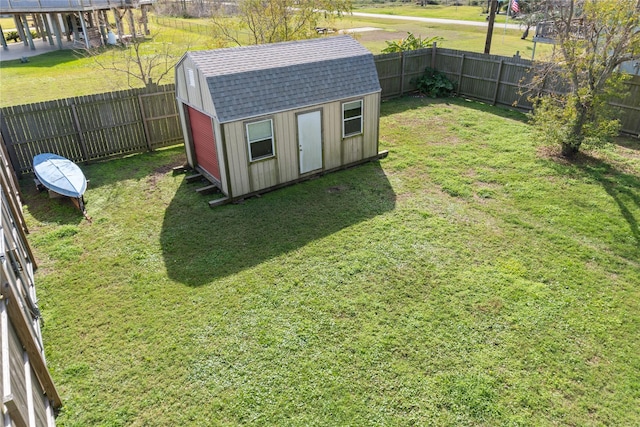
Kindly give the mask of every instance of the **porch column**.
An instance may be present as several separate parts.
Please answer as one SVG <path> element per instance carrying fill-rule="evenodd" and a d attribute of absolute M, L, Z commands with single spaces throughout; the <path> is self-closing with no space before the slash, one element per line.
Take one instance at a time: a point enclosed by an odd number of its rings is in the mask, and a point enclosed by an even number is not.
<path fill-rule="evenodd" d="M 76 21 L 76 17 L 75 14 L 70 14 L 69 17 L 69 22 L 70 28 L 73 34 L 73 37 L 74 47 L 76 42 L 80 40 L 80 36 L 77 25 Z"/>
<path fill-rule="evenodd" d="M 35 50 L 35 46 L 33 40 L 26 15 L 22 16 L 24 28 L 25 35 L 28 41 L 28 45 L 29 45 L 31 50 Z M 27 45 L 27 43 L 24 44 Z"/>
<path fill-rule="evenodd" d="M 50 21 L 50 14 L 43 14 L 42 17 L 44 24 L 46 35 L 47 36 L 49 41 L 49 45 L 53 46 L 54 44 L 51 28 Z"/>
<path fill-rule="evenodd" d="M 53 27 L 54 31 L 55 37 L 57 41 L 58 48 L 61 49 L 63 48 L 62 37 L 60 23 L 60 14 L 56 13 L 54 13 L 51 17 Z"/>
<path fill-rule="evenodd" d="M 8 50 L 8 48 L 4 34 L 4 33 L 0 24 L 0 41 L 4 50 Z"/>
<path fill-rule="evenodd" d="M 35 13 L 31 14 L 35 29 L 36 33 L 44 39 L 42 40 L 46 42 L 46 36 L 44 31 L 42 27 L 42 23 L 41 23 L 39 14 Z"/>
<path fill-rule="evenodd" d="M 131 34 L 133 38 L 137 38 L 137 34 L 135 26 L 135 24 L 132 11 L 134 9 L 129 8 L 128 10 L 127 8 L 129 25 L 131 32 Z"/>
<path fill-rule="evenodd" d="M 22 22 L 21 15 L 17 14 L 14 15 L 14 20 L 15 26 L 21 41 L 25 46 L 29 45 L 25 35 Z"/>
<path fill-rule="evenodd" d="M 108 42 L 108 22 L 107 15 L 105 10 L 100 10 L 96 13 L 98 13 L 98 19 L 100 31 L 102 38 L 104 47 L 105 46 L 106 46 Z"/>
<path fill-rule="evenodd" d="M 118 9 L 115 8 L 111 10 L 113 11 L 117 32 L 118 38 L 122 44 L 122 38 L 123 40 L 124 33 L 122 21 L 122 17 L 119 12 Z"/>
<path fill-rule="evenodd" d="M 141 20 L 143 25 L 144 35 L 149 35 L 150 33 L 149 29 L 148 28 L 148 12 L 147 14 L 148 5 L 141 5 Z"/>
<path fill-rule="evenodd" d="M 80 19 L 82 30 L 84 37 L 85 47 L 88 49 L 92 48 L 91 47 L 89 37 L 87 30 L 87 26 L 85 21 L 84 14 L 83 12 L 80 12 L 79 17 L 80 15 Z"/>

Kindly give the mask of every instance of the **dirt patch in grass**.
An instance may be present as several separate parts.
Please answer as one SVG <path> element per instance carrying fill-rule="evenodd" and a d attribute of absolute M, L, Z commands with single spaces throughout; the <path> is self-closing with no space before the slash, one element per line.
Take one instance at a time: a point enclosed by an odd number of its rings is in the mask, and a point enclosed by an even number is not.
<path fill-rule="evenodd" d="M 337 185 L 339 186 L 334 186 L 327 188 L 327 192 L 330 193 L 339 193 L 348 190 L 348 187 L 344 185 Z"/>

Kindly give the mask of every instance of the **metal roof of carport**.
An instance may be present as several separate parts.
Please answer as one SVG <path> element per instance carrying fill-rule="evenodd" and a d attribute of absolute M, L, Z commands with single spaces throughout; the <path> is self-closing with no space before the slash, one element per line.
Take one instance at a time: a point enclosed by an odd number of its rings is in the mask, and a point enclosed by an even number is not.
<path fill-rule="evenodd" d="M 190 58 L 206 79 L 219 122 L 223 123 L 360 96 L 381 91 L 373 56 L 368 50 L 350 36 L 337 36 L 298 41 L 205 51 L 188 52 L 185 56 Z"/>

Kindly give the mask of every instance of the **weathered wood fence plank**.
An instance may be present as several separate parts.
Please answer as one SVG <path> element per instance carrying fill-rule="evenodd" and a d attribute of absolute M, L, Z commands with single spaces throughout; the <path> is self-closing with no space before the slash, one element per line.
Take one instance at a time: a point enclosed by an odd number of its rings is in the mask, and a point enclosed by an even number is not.
<path fill-rule="evenodd" d="M 420 76 L 428 64 L 432 68 L 444 73 L 451 81 L 456 83 L 456 94 L 501 106 L 514 107 L 523 111 L 531 111 L 533 106 L 523 88 L 532 80 L 533 62 L 519 57 L 508 57 L 440 48 L 435 47 L 406 53 L 402 56 L 396 53 L 374 56 L 382 91 L 382 99 L 389 99 L 416 90 L 416 77 Z M 620 109 L 621 128 L 623 133 L 640 136 L 640 76 L 634 76 L 626 84 L 629 91 L 620 100 L 610 103 Z M 547 81 L 539 90 L 544 93 L 561 92 L 566 90 L 561 80 Z M 416 69 L 416 63 L 422 68 Z"/>
<path fill-rule="evenodd" d="M 127 90 L 3 108 L 0 111 L 2 135 L 13 166 L 18 175 L 31 172 L 33 156 L 43 152 L 54 152 L 77 162 L 86 162 L 151 150 L 183 142 L 182 129 L 177 108 L 174 84 L 148 88 Z M 376 55 L 374 59 L 384 99 L 400 96 L 415 90 L 417 80 L 428 66 L 442 72 L 456 84 L 456 94 L 502 106 L 514 107 L 529 112 L 533 107 L 521 88 L 531 81 L 533 62 L 519 57 L 506 57 L 434 47 L 407 52 Z M 636 136 L 640 135 L 640 76 L 635 76 L 627 83 L 628 93 L 612 104 L 621 110 L 620 118 L 623 132 Z M 540 91 L 547 93 L 566 90 L 561 81 L 546 81 Z"/>
<path fill-rule="evenodd" d="M 13 166 L 18 175 L 31 172 L 33 156 L 43 152 L 53 152 L 77 162 L 87 162 L 151 150 L 180 143 L 183 139 L 175 97 L 175 85 L 166 85 L 151 88 L 126 90 L 2 108 L 2 135 Z"/>

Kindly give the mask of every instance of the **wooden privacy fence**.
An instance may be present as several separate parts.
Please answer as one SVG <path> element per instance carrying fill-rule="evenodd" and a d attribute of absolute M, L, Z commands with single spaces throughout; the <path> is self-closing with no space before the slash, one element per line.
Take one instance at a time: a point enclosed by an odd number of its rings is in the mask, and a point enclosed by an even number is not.
<path fill-rule="evenodd" d="M 18 175 L 31 172 L 33 156 L 45 152 L 53 152 L 77 162 L 86 162 L 150 150 L 183 142 L 183 136 L 176 105 L 174 84 L 148 88 L 127 90 L 3 108 L 0 111 L 1 130 L 13 168 Z"/>
<path fill-rule="evenodd" d="M 150 88 L 121 91 L 4 108 L 0 110 L 1 131 L 14 169 L 18 175 L 30 172 L 34 155 L 44 152 L 54 152 L 77 162 L 85 162 L 150 150 L 183 142 L 183 136 L 176 102 L 174 85 L 164 85 Z M 456 94 L 492 104 L 519 108 L 525 111 L 531 110 L 532 106 L 520 89 L 521 85 L 529 79 L 532 62 L 518 57 L 504 57 L 434 47 L 409 52 L 378 55 L 374 58 L 384 99 L 399 96 L 415 90 L 415 79 L 422 75 L 427 66 L 445 73 L 450 80 L 456 83 Z M 621 110 L 622 131 L 632 135 L 640 136 L 640 76 L 634 76 L 627 84 L 629 95 L 612 104 Z M 550 92 L 562 88 L 545 87 L 545 91 Z"/>
<path fill-rule="evenodd" d="M 375 61 L 382 90 L 382 98 L 388 98 L 403 95 L 416 89 L 415 80 L 422 75 L 427 66 L 444 73 L 456 86 L 456 94 L 497 105 L 515 107 L 524 111 L 530 111 L 533 107 L 521 90 L 522 84 L 530 82 L 533 62 L 519 57 L 507 57 L 433 47 L 407 52 L 377 55 Z M 634 76 L 627 82 L 628 94 L 612 104 L 623 112 L 620 117 L 623 133 L 640 136 L 640 76 Z M 545 86 L 545 92 L 561 91 L 562 88 Z"/>

